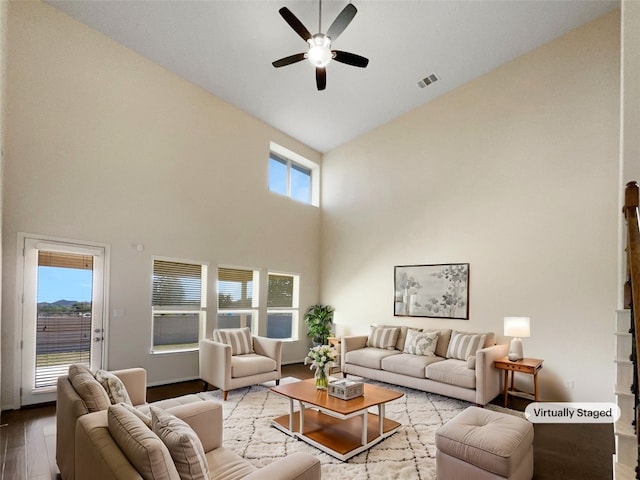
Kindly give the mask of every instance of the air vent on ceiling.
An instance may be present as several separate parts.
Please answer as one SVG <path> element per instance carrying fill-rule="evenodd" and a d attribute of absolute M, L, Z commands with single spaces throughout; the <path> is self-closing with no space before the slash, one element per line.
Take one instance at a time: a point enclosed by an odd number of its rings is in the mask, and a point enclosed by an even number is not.
<path fill-rule="evenodd" d="M 439 79 L 435 73 L 432 73 L 426 77 L 420 80 L 419 79 L 418 85 L 420 88 L 424 88 L 434 83 L 439 80 Z"/>

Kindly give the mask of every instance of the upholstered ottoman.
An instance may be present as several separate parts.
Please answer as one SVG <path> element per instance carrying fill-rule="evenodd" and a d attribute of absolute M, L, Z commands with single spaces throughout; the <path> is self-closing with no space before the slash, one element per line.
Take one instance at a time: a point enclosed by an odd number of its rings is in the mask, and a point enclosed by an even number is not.
<path fill-rule="evenodd" d="M 438 480 L 494 480 L 498 479 L 521 480 L 531 480 L 533 473 L 533 440 L 534 436 L 532 424 L 521 418 L 476 407 L 469 407 L 438 429 L 436 433 L 436 467 Z"/>

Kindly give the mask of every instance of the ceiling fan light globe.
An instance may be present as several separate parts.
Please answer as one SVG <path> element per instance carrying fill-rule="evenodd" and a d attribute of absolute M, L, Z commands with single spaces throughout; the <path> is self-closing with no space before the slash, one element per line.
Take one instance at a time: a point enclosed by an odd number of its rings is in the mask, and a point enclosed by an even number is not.
<path fill-rule="evenodd" d="M 316 67 L 324 67 L 330 62 L 333 57 L 333 55 L 329 47 L 322 45 L 312 45 L 307 54 L 307 59 Z"/>

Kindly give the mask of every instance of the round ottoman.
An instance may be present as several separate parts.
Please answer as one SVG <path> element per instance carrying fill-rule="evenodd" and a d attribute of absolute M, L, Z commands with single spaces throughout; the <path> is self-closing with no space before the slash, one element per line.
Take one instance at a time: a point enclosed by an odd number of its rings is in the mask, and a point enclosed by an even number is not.
<path fill-rule="evenodd" d="M 533 473 L 533 440 L 534 436 L 532 424 L 522 418 L 477 407 L 469 407 L 438 429 L 435 436 L 436 449 L 436 468 L 438 480 L 485 480 L 494 479 L 531 480 Z"/>

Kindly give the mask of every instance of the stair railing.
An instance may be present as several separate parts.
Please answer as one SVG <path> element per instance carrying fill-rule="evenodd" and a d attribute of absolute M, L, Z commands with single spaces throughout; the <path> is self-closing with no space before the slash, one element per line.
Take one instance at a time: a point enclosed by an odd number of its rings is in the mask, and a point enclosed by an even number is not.
<path fill-rule="evenodd" d="M 638 362 L 638 352 L 640 352 L 640 307 L 634 303 L 640 301 L 640 229 L 639 188 L 637 182 L 630 182 L 626 185 L 625 194 L 625 204 L 623 209 L 627 224 L 627 268 L 629 280 L 625 286 L 625 305 L 631 309 L 631 318 L 632 350 L 631 359 L 634 367 L 632 391 L 635 397 L 634 406 L 634 423 L 638 447 L 637 451 L 638 465 L 640 466 L 640 387 L 639 383 L 640 375 L 640 362 Z M 637 465 L 636 470 L 636 479 L 640 479 L 640 471 Z"/>

